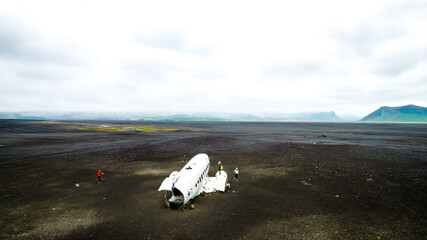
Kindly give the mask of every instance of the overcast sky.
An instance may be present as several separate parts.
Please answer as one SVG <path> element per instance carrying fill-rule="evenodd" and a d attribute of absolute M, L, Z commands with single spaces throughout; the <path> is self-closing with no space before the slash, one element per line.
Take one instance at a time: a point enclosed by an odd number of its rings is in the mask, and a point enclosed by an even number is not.
<path fill-rule="evenodd" d="M 281 113 L 335 111 L 338 115 L 351 114 L 364 116 L 382 106 L 400 106 L 408 104 L 427 106 L 427 1 L 371 1 L 327 1 L 209 1 L 75 1 L 14 1 L 0 2 L 0 111 L 31 111 L 50 110 L 73 111 L 198 112 L 254 113 L 273 112 Z"/>

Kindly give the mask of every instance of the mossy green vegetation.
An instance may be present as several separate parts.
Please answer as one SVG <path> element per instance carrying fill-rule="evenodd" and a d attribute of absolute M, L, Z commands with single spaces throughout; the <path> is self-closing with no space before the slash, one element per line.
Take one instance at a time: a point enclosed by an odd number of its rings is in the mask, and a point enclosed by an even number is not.
<path fill-rule="evenodd" d="M 104 124 L 88 123 L 70 122 L 48 121 L 42 121 L 38 123 L 53 124 L 61 124 L 66 125 L 65 128 L 68 129 L 72 129 L 86 131 L 111 131 L 117 132 L 134 131 L 141 131 L 145 132 L 154 131 L 169 131 L 186 130 L 182 128 L 170 128 L 155 126 L 138 125 L 124 124 Z"/>
<path fill-rule="evenodd" d="M 85 125 L 80 124 L 79 126 L 74 126 L 77 128 L 74 128 L 79 130 L 96 131 L 142 131 L 146 132 L 151 131 L 176 131 L 181 129 L 175 128 L 169 128 L 153 126 L 135 125 L 125 125 L 111 124 L 107 125 L 97 124 L 83 124 Z"/>

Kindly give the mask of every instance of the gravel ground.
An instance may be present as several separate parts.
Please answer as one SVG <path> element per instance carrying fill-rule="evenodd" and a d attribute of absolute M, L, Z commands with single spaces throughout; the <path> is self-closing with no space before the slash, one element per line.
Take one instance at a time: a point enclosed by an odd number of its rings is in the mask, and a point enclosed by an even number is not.
<path fill-rule="evenodd" d="M 164 127 L 180 127 L 180 131 L 126 132 L 83 131 L 65 128 L 71 123 L 44 123 L 33 121 L 0 120 L 0 239 L 375 239 L 427 239 L 427 124 L 308 123 L 296 122 L 270 123 L 236 122 L 124 122 L 124 124 L 153 125 Z M 180 170 L 196 153 L 208 153 L 212 166 L 221 161 L 230 178 L 231 188 L 225 193 L 204 194 L 195 199 L 195 210 L 170 210 L 164 206 L 163 195 L 157 189 L 165 177 L 175 170 Z M 234 167 L 241 169 L 238 183 L 231 178 Z M 104 170 L 103 183 L 97 183 L 97 168 Z M 215 175 L 215 169 L 210 169 L 209 176 Z"/>

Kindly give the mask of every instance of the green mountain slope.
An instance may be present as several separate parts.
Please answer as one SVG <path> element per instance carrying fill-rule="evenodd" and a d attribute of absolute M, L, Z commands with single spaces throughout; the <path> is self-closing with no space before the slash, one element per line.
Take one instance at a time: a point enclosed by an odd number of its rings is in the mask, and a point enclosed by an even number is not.
<path fill-rule="evenodd" d="M 405 105 L 407 106 L 395 107 L 382 107 L 363 118 L 361 121 L 375 121 L 379 122 L 383 121 L 394 122 L 427 122 L 427 108 L 414 105 Z"/>

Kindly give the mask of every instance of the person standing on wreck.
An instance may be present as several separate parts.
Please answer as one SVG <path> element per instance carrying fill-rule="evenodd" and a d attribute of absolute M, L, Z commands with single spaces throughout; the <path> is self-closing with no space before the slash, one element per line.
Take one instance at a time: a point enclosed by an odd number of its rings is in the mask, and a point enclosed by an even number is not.
<path fill-rule="evenodd" d="M 221 175 L 221 171 L 223 168 L 222 163 L 221 165 L 221 161 L 219 161 L 218 164 L 218 169 L 217 169 L 219 173 L 219 175 Z"/>
<path fill-rule="evenodd" d="M 101 183 L 101 176 L 102 172 L 101 169 L 98 169 L 98 174 L 97 172 L 98 178 L 98 183 Z"/>

